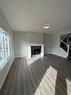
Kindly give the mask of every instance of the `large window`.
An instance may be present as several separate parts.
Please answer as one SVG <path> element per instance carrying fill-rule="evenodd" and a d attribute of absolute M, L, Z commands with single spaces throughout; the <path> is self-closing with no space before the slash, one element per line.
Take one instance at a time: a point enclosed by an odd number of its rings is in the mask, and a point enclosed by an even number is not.
<path fill-rule="evenodd" d="M 5 30 L 0 29 L 0 70 L 6 63 L 6 62 L 10 56 L 10 39 L 9 34 L 4 31 Z"/>

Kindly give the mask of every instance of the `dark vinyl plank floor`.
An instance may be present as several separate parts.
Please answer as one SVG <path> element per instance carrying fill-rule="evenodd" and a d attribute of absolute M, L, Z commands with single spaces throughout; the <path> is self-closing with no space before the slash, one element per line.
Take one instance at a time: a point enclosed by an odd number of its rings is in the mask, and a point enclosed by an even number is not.
<path fill-rule="evenodd" d="M 45 56 L 41 58 L 40 58 L 31 64 L 29 65 L 26 60 L 25 58 L 16 58 L 13 63 L 9 72 L 7 76 L 3 86 L 0 92 L 1 95 L 71 95 L 71 61 L 54 55 L 49 55 Z"/>

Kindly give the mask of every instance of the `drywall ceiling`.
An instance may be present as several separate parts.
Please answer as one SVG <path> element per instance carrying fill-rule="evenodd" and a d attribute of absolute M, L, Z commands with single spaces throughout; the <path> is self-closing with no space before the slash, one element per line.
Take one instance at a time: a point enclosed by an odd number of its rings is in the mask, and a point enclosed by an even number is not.
<path fill-rule="evenodd" d="M 8 21 L 8 22 L 14 31 L 21 31 L 28 32 L 26 31 L 41 32 L 55 32 L 55 31 L 57 32 L 62 31 L 66 29 L 70 29 L 71 27 L 71 0 L 0 0 L 0 6 L 1 10 Z M 48 23 L 50 25 L 50 29 L 43 29 L 42 25 L 43 26 Z"/>

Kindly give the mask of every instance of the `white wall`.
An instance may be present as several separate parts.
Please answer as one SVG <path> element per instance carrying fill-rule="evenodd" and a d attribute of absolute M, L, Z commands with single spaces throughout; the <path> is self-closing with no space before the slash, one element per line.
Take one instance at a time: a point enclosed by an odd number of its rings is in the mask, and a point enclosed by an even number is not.
<path fill-rule="evenodd" d="M 11 57 L 7 64 L 6 64 L 2 70 L 0 70 L 0 90 L 2 86 L 8 72 L 12 63 L 14 58 L 14 54 L 13 41 L 13 36 L 12 31 L 6 20 L 1 11 L 0 12 L 0 28 L 1 28 L 7 32 L 8 32 L 11 37 Z"/>
<path fill-rule="evenodd" d="M 60 47 L 60 34 L 57 34 L 53 35 L 53 43 L 52 54 L 53 54 L 64 57 L 65 58 L 67 58 L 68 54 L 61 48 Z"/>
<path fill-rule="evenodd" d="M 52 54 L 53 42 L 53 35 L 51 34 L 45 34 L 44 37 L 45 35 L 44 40 L 44 54 Z"/>
<path fill-rule="evenodd" d="M 39 44 L 43 45 L 43 34 L 42 33 L 38 33 L 26 32 L 14 32 L 14 39 L 15 43 L 14 46 L 15 44 L 14 50 L 15 48 L 15 57 L 27 57 L 27 59 L 30 55 L 29 54 L 29 46 L 33 44 Z"/>
<path fill-rule="evenodd" d="M 68 54 L 69 53 L 67 53 L 61 48 L 60 47 L 60 35 L 64 34 L 71 33 L 71 30 L 67 30 L 65 31 L 64 31 L 52 34 L 46 34 L 45 37 L 45 47 L 44 45 L 45 49 L 44 51 L 46 55 L 47 54 L 54 54 L 62 57 L 67 58 Z"/>

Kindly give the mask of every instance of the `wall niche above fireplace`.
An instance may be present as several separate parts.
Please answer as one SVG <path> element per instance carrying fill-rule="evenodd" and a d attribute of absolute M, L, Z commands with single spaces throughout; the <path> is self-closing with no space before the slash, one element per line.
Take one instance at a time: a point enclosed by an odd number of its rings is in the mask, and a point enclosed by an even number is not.
<path fill-rule="evenodd" d="M 41 54 L 41 46 L 31 46 L 31 57 L 38 54 Z"/>

